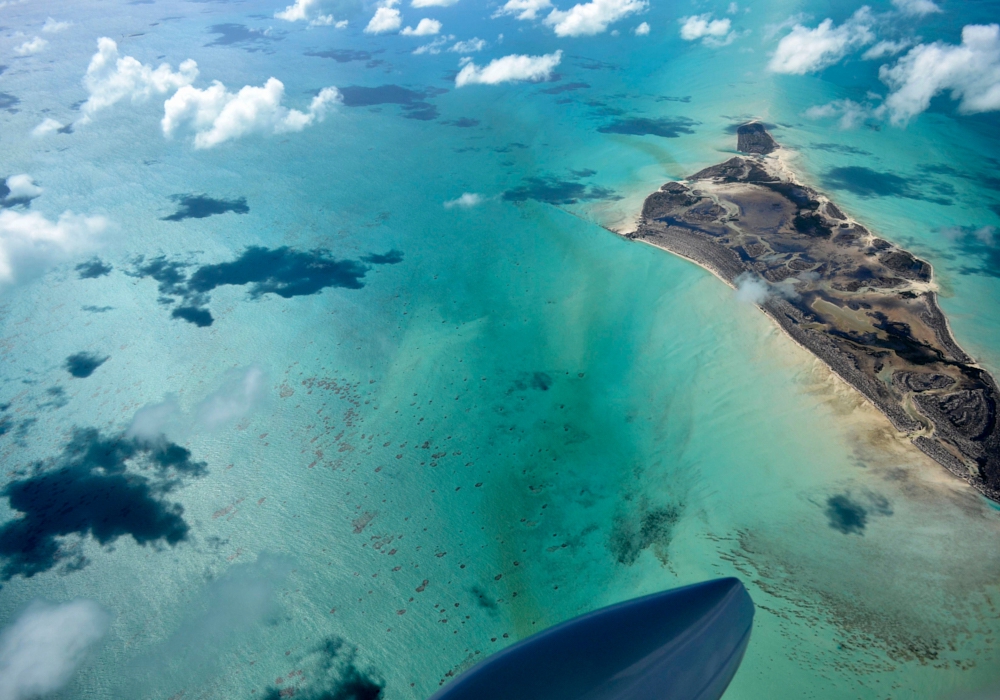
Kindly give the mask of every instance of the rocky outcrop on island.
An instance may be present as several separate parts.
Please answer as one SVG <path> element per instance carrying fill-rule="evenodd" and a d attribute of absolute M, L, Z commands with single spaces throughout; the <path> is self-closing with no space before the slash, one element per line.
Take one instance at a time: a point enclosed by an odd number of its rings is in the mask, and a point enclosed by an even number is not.
<path fill-rule="evenodd" d="M 771 153 L 779 147 L 777 143 L 760 122 L 751 122 L 738 126 L 737 131 L 738 144 L 737 148 L 740 152 L 764 155 Z"/>
<path fill-rule="evenodd" d="M 646 198 L 637 229 L 626 237 L 644 241 L 695 261 L 734 287 L 746 286 L 761 309 L 802 346 L 810 350 L 877 407 L 925 453 L 992 499 L 1000 502 L 1000 427 L 996 418 L 1000 392 L 994 379 L 958 346 L 936 301 L 930 265 L 853 221 L 823 194 L 795 182 L 775 159 L 756 155 L 734 158 L 694 174 L 684 182 L 670 182 Z M 766 154 L 778 147 L 762 125 L 748 123 L 738 132 L 740 150 Z"/>

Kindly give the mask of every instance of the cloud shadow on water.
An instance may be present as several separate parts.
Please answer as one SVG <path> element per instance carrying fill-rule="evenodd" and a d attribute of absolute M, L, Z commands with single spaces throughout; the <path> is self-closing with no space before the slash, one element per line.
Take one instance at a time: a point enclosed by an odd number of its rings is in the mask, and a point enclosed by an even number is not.
<path fill-rule="evenodd" d="M 941 233 L 958 248 L 963 262 L 958 268 L 960 274 L 969 275 L 976 274 L 1000 278 L 1000 230 L 993 226 L 975 227 L 971 226 L 961 227 L 957 226 L 941 229 Z M 966 261 L 970 259 L 978 259 L 978 264 L 970 264 Z"/>
<path fill-rule="evenodd" d="M 112 266 L 107 264 L 96 257 L 88 261 L 79 264 L 74 267 L 77 272 L 80 279 L 93 279 L 108 275 L 113 270 Z"/>
<path fill-rule="evenodd" d="M 397 264 L 404 259 L 400 250 L 364 256 L 363 261 L 333 258 L 327 250 L 299 251 L 286 246 L 270 249 L 252 245 L 233 261 L 200 266 L 188 275 L 190 265 L 160 257 L 147 261 L 139 259 L 131 275 L 156 279 L 163 304 L 174 304 L 179 297 L 180 305 L 172 311 L 172 316 L 202 327 L 211 326 L 214 320 L 207 308 L 211 292 L 221 286 L 248 286 L 249 299 L 257 299 L 266 294 L 274 294 L 283 298 L 316 294 L 329 287 L 359 289 L 364 286 L 363 280 L 371 265 Z"/>
<path fill-rule="evenodd" d="M 100 356 L 95 353 L 85 352 L 80 352 L 69 356 L 65 362 L 65 366 L 68 372 L 75 378 L 85 378 L 90 376 L 99 367 L 110 358 L 106 356 Z"/>
<path fill-rule="evenodd" d="M 6 110 L 11 113 L 15 113 L 19 110 L 15 109 L 20 103 L 20 98 L 5 92 L 0 92 L 0 109 Z"/>
<path fill-rule="evenodd" d="M 590 88 L 591 86 L 584 82 L 572 82 L 541 90 L 540 93 L 555 95 L 571 91 Z"/>
<path fill-rule="evenodd" d="M 599 133 L 633 135 L 651 135 L 666 138 L 677 138 L 683 135 L 695 133 L 693 127 L 699 123 L 686 117 L 671 117 L 655 118 L 632 117 L 615 120 L 597 129 Z"/>
<path fill-rule="evenodd" d="M 887 516 L 893 513 L 888 501 L 884 496 L 869 493 L 862 499 L 853 498 L 849 493 L 831 495 L 826 502 L 825 512 L 830 527 L 844 534 L 855 534 L 862 535 L 868 524 L 870 516 L 882 515 Z"/>
<path fill-rule="evenodd" d="M 530 177 L 524 179 L 521 186 L 504 192 L 502 196 L 504 200 L 517 203 L 529 200 L 534 200 L 555 205 L 564 205 L 575 204 L 581 201 L 604 200 L 617 200 L 622 198 L 612 190 L 599 186 L 589 185 L 579 182 L 579 178 L 563 179 L 552 176 Z"/>
<path fill-rule="evenodd" d="M 200 477 L 206 473 L 206 464 L 192 460 L 189 450 L 164 439 L 149 441 L 117 435 L 106 437 L 94 428 L 76 429 L 59 457 L 32 465 L 30 475 L 12 480 L 0 492 L 18 516 L 0 526 L 0 558 L 5 559 L 1 578 L 8 580 L 17 575 L 28 577 L 50 570 L 62 562 L 66 571 L 81 569 L 87 562 L 79 550 L 79 542 L 90 537 L 105 546 L 121 537 L 130 536 L 140 545 L 176 544 L 188 538 L 189 527 L 183 518 L 183 506 L 166 501 L 165 496 L 180 485 L 184 477 Z M 76 548 L 61 538 L 78 537 Z"/>
<path fill-rule="evenodd" d="M 236 45 L 251 53 L 263 50 L 260 45 L 283 39 L 282 32 L 276 32 L 270 28 L 263 30 L 252 28 L 242 24 L 234 23 L 222 23 L 209 26 L 209 33 L 217 35 L 214 40 L 205 45 L 207 47 Z"/>
<path fill-rule="evenodd" d="M 471 118 L 464 117 L 452 120 L 443 120 L 440 124 L 462 128 L 469 128 L 478 126 L 481 121 Z"/>
<path fill-rule="evenodd" d="M 812 143 L 809 147 L 816 150 L 820 150 L 828 152 L 839 153 L 847 155 L 870 156 L 874 155 L 870 152 L 853 146 L 829 142 L 821 142 L 819 143 Z"/>
<path fill-rule="evenodd" d="M 922 182 L 891 173 L 878 171 L 862 166 L 846 166 L 829 169 L 823 176 L 823 182 L 828 187 L 849 192 L 865 198 L 884 197 L 898 197 L 931 202 L 942 205 L 953 205 L 952 200 L 923 193 L 918 187 Z M 945 183 L 931 183 L 931 189 L 940 194 L 953 195 L 955 190 Z"/>
<path fill-rule="evenodd" d="M 286 697 L 293 697 L 299 700 L 380 700 L 386 683 L 375 670 L 358 668 L 357 649 L 335 635 L 324 640 L 303 659 L 296 662 L 296 668 L 285 676 L 277 678 L 274 684 L 265 690 L 262 700 L 279 700 Z"/>
<path fill-rule="evenodd" d="M 419 120 L 433 120 L 439 115 L 437 107 L 425 100 L 448 91 L 443 89 L 429 88 L 422 91 L 413 90 L 392 84 L 373 87 L 355 86 L 347 86 L 340 89 L 344 107 L 367 107 L 388 104 L 395 104 L 401 107 L 404 117 Z"/>
<path fill-rule="evenodd" d="M 374 67 L 383 61 L 374 59 L 374 55 L 384 53 L 384 48 L 371 52 L 363 50 L 339 49 L 333 49 L 324 51 L 308 51 L 303 54 L 312 57 L 317 57 L 331 59 L 339 63 L 346 63 L 356 61 L 366 61 L 368 67 Z"/>
<path fill-rule="evenodd" d="M 178 208 L 175 213 L 162 218 L 162 220 L 179 222 L 191 218 L 206 218 L 210 216 L 232 212 L 238 214 L 245 214 L 250 211 L 244 196 L 232 200 L 218 199 L 200 194 L 176 194 L 169 198 L 178 204 Z"/>

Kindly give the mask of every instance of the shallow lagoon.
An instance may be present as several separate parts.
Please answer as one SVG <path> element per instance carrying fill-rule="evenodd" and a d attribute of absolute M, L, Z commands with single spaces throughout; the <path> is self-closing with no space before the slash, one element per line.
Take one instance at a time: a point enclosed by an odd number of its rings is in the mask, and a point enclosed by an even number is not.
<path fill-rule="evenodd" d="M 565 40 L 559 83 L 451 89 L 456 54 L 412 56 L 416 38 L 363 36 L 361 10 L 346 30 L 279 23 L 270 4 L 157 3 L 110 15 L 105 8 L 76 7 L 58 50 L 19 60 L 0 77 L 0 90 L 19 97 L 18 113 L 4 113 L 5 132 L 28 133 L 47 113 L 66 120 L 97 36 L 121 37 L 120 50 L 148 62 L 196 59 L 204 77 L 234 88 L 276 76 L 285 81 L 289 103 L 300 107 L 321 87 L 401 85 L 421 98 L 338 107 L 323 124 L 283 137 L 251 137 L 204 152 L 159 134 L 160 104 L 115 105 L 72 134 L 0 141 L 10 173 L 29 172 L 45 190 L 30 206 L 54 219 L 66 207 L 114 222 L 98 258 L 113 271 L 82 278 L 74 260 L 2 296 L 3 400 L 10 427 L 0 442 L 9 480 L 24 479 L 31 461 L 60 456 L 75 425 L 117 435 L 149 404 L 175 405 L 166 435 L 208 465 L 162 497 L 182 506 L 187 539 L 138 545 L 126 535 L 103 547 L 89 538 L 47 571 L 5 582 L 0 599 L 5 621 L 33 599 L 95 599 L 115 615 L 101 651 L 64 692 L 65 697 L 252 697 L 295 686 L 302 697 L 354 682 L 384 683 L 386 698 L 426 698 L 444 679 L 506 643 L 599 605 L 713 576 L 740 575 L 759 608 L 749 654 L 727 697 L 943 697 L 996 684 L 997 510 L 893 436 L 885 420 L 712 276 L 661 251 L 626 242 L 600 226 L 625 227 L 649 190 L 728 156 L 735 140 L 726 128 L 751 115 L 776 124 L 775 137 L 799 151 L 798 171 L 868 226 L 933 262 L 958 341 L 995 371 L 1000 367 L 1000 318 L 993 319 L 996 276 L 961 272 L 982 262 L 983 252 L 942 235 L 941 227 L 996 224 L 977 180 L 920 169 L 960 160 L 968 171 L 988 171 L 997 149 L 993 117 L 956 119 L 946 104 L 903 130 L 846 131 L 802 118 L 804 108 L 873 84 L 872 65 L 810 78 L 773 78 L 761 72 L 768 46 L 748 39 L 716 51 L 682 44 L 673 28 L 679 10 L 653 5 L 650 36 Z M 237 260 L 247 246 L 315 251 L 367 267 L 357 283 L 290 298 L 229 284 L 210 291 L 210 327 L 173 318 L 154 279 L 138 275 L 138 256 L 185 264 L 184 273 Z M 463 4 L 434 12 L 469 36 L 505 33 L 502 53 L 552 51 L 552 36 Z M 855 8 L 777 4 L 744 15 L 739 25 L 756 37 L 797 10 L 842 18 Z M 906 177 L 908 190 L 846 190 L 831 172 L 849 166 Z M 669 119 L 677 138 L 605 132 L 632 118 Z M 176 216 L 188 195 L 239 204 L 206 217 Z M 243 412 L 217 413 L 220 397 L 247 396 L 248 367 L 264 378 Z M 80 351 L 109 358 L 85 378 L 71 377 L 65 361 Z M 37 26 L 55 7 L 15 6 L 7 25 Z M 364 60 L 342 61 L 306 53 L 343 48 L 370 53 Z M 219 24 L 275 29 L 271 36 L 208 31 Z M 442 206 L 466 191 L 486 199 L 472 210 Z M 403 255 L 393 264 L 362 261 L 395 250 Z"/>

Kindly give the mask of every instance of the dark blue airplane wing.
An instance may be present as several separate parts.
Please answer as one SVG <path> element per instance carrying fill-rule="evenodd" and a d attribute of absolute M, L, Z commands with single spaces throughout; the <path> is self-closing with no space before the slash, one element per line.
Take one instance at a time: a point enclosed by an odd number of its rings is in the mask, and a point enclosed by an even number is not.
<path fill-rule="evenodd" d="M 742 584 L 736 578 L 724 578 L 662 592 L 620 603 L 574 618 L 527 638 L 485 659 L 436 693 L 430 700 L 715 700 L 721 697 L 739 666 L 750 637 L 755 607 Z"/>

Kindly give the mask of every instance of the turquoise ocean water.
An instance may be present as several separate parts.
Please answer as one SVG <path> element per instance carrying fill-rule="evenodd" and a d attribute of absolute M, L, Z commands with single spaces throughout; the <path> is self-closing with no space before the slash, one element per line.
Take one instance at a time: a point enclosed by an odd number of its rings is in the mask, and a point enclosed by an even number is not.
<path fill-rule="evenodd" d="M 401 8 L 406 25 L 431 16 L 456 40 L 484 39 L 477 64 L 505 55 L 564 52 L 552 82 L 454 87 L 459 53 L 412 53 L 432 38 L 362 33 L 375 6 L 330 6 L 346 29 L 274 19 L 281 2 L 8 3 L 0 5 L 5 71 L 0 75 L 2 176 L 28 173 L 44 192 L 9 211 L 103 215 L 109 223 L 98 248 L 69 255 L 37 278 L 4 288 L 0 297 L 0 445 L 5 481 L 0 549 L 18 517 L 11 485 L 56 473 L 41 495 L 79 487 L 79 504 L 101 490 L 72 476 L 107 445 L 95 440 L 120 438 L 143 407 L 166 405 L 165 440 L 206 465 L 201 470 L 128 461 L 128 481 L 150 487 L 133 507 L 161 508 L 144 529 L 100 531 L 99 519 L 53 531 L 54 554 L 32 539 L 35 566 L 10 567 L 0 593 L 0 621 L 10 626 L 32 601 L 94 600 L 111 615 L 109 629 L 57 698 L 363 697 L 356 689 L 383 684 L 385 699 L 425 698 L 454 674 L 501 647 L 571 616 L 631 597 L 716 576 L 739 575 L 758 606 L 751 645 L 726 698 L 952 698 L 1000 687 L 1000 515 L 995 507 L 899 439 L 881 415 L 708 272 L 662 251 L 626 241 L 603 227 L 627 230 L 646 193 L 731 155 L 739 121 L 759 117 L 791 151 L 795 170 L 870 228 L 931 261 L 958 342 L 995 373 L 1000 372 L 1000 273 L 990 239 L 969 232 L 998 224 L 1000 136 L 996 114 L 960 115 L 946 95 L 906 127 L 845 129 L 803 116 L 808 107 L 881 90 L 877 62 L 853 58 L 812 76 L 773 75 L 764 69 L 783 20 L 843 22 L 858 6 L 844 2 L 743 2 L 731 16 L 736 38 L 718 49 L 680 39 L 678 19 L 696 12 L 725 16 L 728 4 L 656 2 L 596 37 L 560 38 L 540 24 L 491 17 L 497 6 L 463 0 L 449 7 Z M 100 36 L 146 65 L 196 59 L 202 88 L 219 79 L 231 90 L 280 78 L 287 105 L 304 111 L 317 90 L 336 85 L 346 100 L 298 134 L 252 135 L 199 151 L 186 135 L 162 137 L 163 96 L 117 103 L 68 133 L 28 136 L 45 117 L 70 124 L 87 93 L 80 81 Z M 228 284 L 209 290 L 210 327 L 171 317 L 184 294 L 152 278 L 148 265 L 159 258 L 181 276 L 238 259 L 248 247 L 303 253 L 305 267 L 354 260 L 314 295 Z M 891 30 L 956 43 L 963 25 L 997 20 L 995 2 L 942 2 L 942 14 L 894 22 Z M 185 194 L 238 204 L 232 212 L 176 219 Z M 671 136 L 606 133 L 609 124 L 657 118 L 677 131 Z M 65 362 L 77 352 L 107 359 L 85 377 L 72 377 Z M 48 37 L 44 51 L 19 57 L 15 48 L 34 35 Z M 94 255 L 111 271 L 92 275 L 76 267 Z M 444 206 L 464 193 L 480 194 L 478 206 Z M 47 16 L 71 26 L 40 35 Z M 629 31 L 642 20 L 652 27 L 647 37 Z"/>

